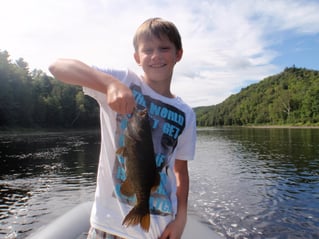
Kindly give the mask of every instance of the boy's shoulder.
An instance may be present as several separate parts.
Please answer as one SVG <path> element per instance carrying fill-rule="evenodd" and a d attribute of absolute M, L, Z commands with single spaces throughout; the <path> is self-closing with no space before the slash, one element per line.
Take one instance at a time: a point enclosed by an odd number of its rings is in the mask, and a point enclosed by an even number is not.
<path fill-rule="evenodd" d="M 183 108 L 186 114 L 190 114 L 195 116 L 195 113 L 193 108 L 180 97 L 178 96 L 176 96 L 176 100 L 179 102 L 179 106 Z"/>

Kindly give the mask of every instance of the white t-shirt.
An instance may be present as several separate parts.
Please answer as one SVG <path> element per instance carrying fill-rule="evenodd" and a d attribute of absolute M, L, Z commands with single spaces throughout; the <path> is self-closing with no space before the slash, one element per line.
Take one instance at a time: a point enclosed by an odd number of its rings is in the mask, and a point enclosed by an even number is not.
<path fill-rule="evenodd" d="M 144 83 L 141 78 L 134 73 L 128 70 L 121 70 L 99 69 L 100 70 L 114 76 L 129 87 L 132 91 L 138 108 L 147 108 L 150 118 L 150 123 L 152 127 L 152 134 L 154 149 L 156 156 L 156 165 L 160 172 L 161 180 L 156 192 L 152 193 L 150 198 L 151 226 L 148 232 L 143 231 L 139 225 L 126 227 L 122 226 L 122 221 L 134 205 L 136 198 L 133 197 L 129 200 L 122 196 L 119 189 L 126 176 L 125 175 L 124 160 L 120 156 L 116 155 L 116 150 L 124 144 L 124 131 L 127 121 L 127 116 L 118 114 L 110 109 L 107 103 L 105 94 L 88 88 L 84 88 L 84 93 L 96 99 L 100 107 L 101 141 L 101 147 L 97 179 L 97 185 L 93 207 L 91 215 L 91 225 L 100 230 L 122 237 L 132 239 L 152 238 L 157 239 L 161 234 L 167 225 L 175 216 L 177 209 L 176 186 L 176 179 L 173 171 L 174 167 L 175 159 L 186 160 L 191 160 L 194 158 L 196 135 L 196 119 L 194 111 L 178 97 L 172 98 L 165 97 L 157 93 Z"/>

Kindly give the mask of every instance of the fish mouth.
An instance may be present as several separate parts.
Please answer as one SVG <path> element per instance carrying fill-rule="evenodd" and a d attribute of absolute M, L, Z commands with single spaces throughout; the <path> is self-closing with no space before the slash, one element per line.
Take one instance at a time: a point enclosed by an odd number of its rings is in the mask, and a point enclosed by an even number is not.
<path fill-rule="evenodd" d="M 145 107 L 145 109 L 137 111 L 137 114 L 141 117 L 145 117 L 147 114 L 147 110 Z"/>
<path fill-rule="evenodd" d="M 145 118 L 148 113 L 148 112 L 147 108 L 140 109 L 136 107 L 135 107 L 132 113 L 128 115 L 128 119 L 130 119 L 134 118 L 134 114 L 135 115 L 139 118 Z"/>

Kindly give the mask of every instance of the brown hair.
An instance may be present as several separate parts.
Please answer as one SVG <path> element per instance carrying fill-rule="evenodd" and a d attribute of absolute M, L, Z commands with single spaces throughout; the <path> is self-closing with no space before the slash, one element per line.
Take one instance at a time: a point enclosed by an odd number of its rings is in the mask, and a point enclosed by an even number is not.
<path fill-rule="evenodd" d="M 140 40 L 144 38 L 149 38 L 154 36 L 158 38 L 159 39 L 161 39 L 161 37 L 168 37 L 169 40 L 175 45 L 176 49 L 177 50 L 181 50 L 182 46 L 181 37 L 175 25 L 171 22 L 164 20 L 160 18 L 150 18 L 140 25 L 140 26 L 137 30 L 133 39 L 133 44 L 136 52 L 138 49 L 138 45 Z"/>

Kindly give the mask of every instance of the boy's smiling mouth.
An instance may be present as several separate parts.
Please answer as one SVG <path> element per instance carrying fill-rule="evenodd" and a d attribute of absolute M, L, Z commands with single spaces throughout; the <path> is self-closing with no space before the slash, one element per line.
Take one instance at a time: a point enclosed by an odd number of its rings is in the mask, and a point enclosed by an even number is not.
<path fill-rule="evenodd" d="M 166 64 L 162 63 L 160 64 L 151 64 L 150 67 L 153 68 L 161 68 L 166 66 Z"/>

